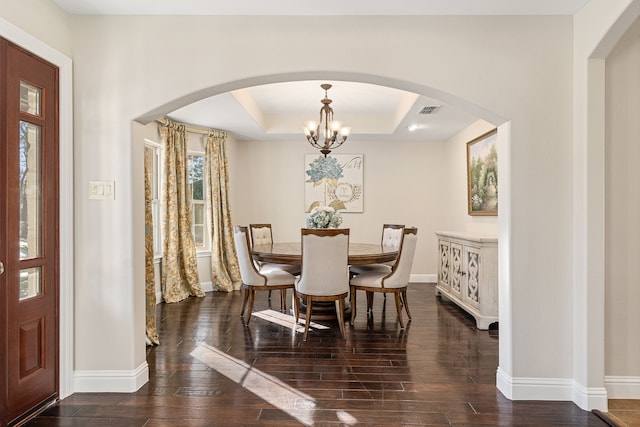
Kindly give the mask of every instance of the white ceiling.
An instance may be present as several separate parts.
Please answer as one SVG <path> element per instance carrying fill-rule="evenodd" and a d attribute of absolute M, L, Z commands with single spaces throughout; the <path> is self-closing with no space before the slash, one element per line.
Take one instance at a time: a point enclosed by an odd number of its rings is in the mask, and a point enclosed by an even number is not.
<path fill-rule="evenodd" d="M 300 0 L 126 0 L 53 0 L 69 13 L 77 14 L 116 15 L 147 15 L 151 14 L 164 15 L 573 15 L 589 0 L 347 0 L 324 0 L 315 2 Z"/>
<path fill-rule="evenodd" d="M 171 112 L 168 116 L 180 122 L 230 131 L 238 140 L 288 140 L 303 139 L 303 126 L 306 121 L 313 120 L 318 121 L 324 91 L 320 86 L 323 82 L 334 85 L 328 92 L 328 97 L 333 100 L 334 118 L 352 129 L 351 140 L 399 140 L 440 141 L 445 140 L 476 120 L 474 116 L 446 105 L 439 101 L 411 93 L 382 86 L 353 82 L 331 81 L 297 81 L 250 87 L 207 98 Z M 422 106 L 441 106 L 433 115 L 417 115 Z M 410 124 L 419 124 L 421 128 L 411 132 L 407 129 Z"/>
<path fill-rule="evenodd" d="M 298 81 L 251 87 L 210 97 L 171 112 L 168 116 L 175 120 L 197 126 L 227 130 L 240 140 L 286 140 L 303 138 L 302 127 L 305 121 L 317 120 L 324 92 L 320 87 L 321 82 L 333 84 L 327 96 L 332 99 L 335 118 L 352 127 L 351 140 L 434 141 L 446 140 L 477 119 L 438 100 L 386 87 L 361 83 L 337 81 Z M 528 15 L 574 15 L 588 0 L 331 0 L 316 2 L 297 0 L 108 0 L 53 0 L 61 7 L 71 14 L 112 15 Z M 417 115 L 421 107 L 436 105 L 441 107 L 432 115 Z M 413 123 L 421 127 L 412 133 L 407 129 Z"/>

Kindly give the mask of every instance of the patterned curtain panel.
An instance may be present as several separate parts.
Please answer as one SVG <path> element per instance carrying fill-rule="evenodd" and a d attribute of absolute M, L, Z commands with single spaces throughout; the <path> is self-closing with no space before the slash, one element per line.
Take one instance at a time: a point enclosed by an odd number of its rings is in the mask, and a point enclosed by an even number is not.
<path fill-rule="evenodd" d="M 233 237 L 233 230 L 228 199 L 228 167 L 225 146 L 227 136 L 225 132 L 211 130 L 208 135 L 205 144 L 206 172 L 209 185 L 210 214 L 212 238 L 211 242 L 211 266 L 212 282 L 214 291 L 220 291 L 229 292 L 235 290 L 239 290 L 242 285 Z"/>
<path fill-rule="evenodd" d="M 196 260 L 196 249 L 192 234 L 191 197 L 187 167 L 186 136 L 185 126 L 168 121 L 167 125 L 161 126 L 161 134 L 165 148 L 163 205 L 164 203 L 164 220 L 163 225 L 164 237 L 162 267 L 162 291 L 164 300 L 169 303 L 178 302 L 191 296 L 201 297 L 205 296 L 200 286 Z"/>
<path fill-rule="evenodd" d="M 158 345 L 159 341 L 156 326 L 156 307 L 155 284 L 154 257 L 154 246 L 152 202 L 152 182 L 150 178 L 152 171 L 152 151 L 145 149 L 144 164 L 145 186 L 145 274 L 146 278 L 145 282 L 146 300 L 146 333 L 148 343 Z"/>

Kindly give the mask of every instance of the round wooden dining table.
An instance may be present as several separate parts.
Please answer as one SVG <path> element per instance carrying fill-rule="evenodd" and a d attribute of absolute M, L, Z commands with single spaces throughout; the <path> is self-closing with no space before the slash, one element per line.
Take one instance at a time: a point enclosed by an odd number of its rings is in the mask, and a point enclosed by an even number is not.
<path fill-rule="evenodd" d="M 302 265 L 301 246 L 301 242 L 286 242 L 284 243 L 278 243 L 254 245 L 251 250 L 256 261 L 281 264 Z M 348 265 L 363 265 L 390 262 L 395 260 L 398 255 L 398 250 L 392 247 L 379 244 L 357 243 L 349 243 Z"/>
<path fill-rule="evenodd" d="M 278 243 L 254 245 L 252 248 L 252 254 L 255 260 L 262 262 L 281 264 L 302 265 L 301 242 L 285 242 L 283 243 Z M 361 265 L 390 262 L 395 260 L 398 255 L 398 249 L 392 247 L 379 244 L 355 243 L 349 243 L 348 265 Z M 319 320 L 336 319 L 334 303 L 315 302 L 313 308 L 313 317 Z M 345 319 L 350 318 L 351 309 L 348 300 L 345 303 Z M 302 303 L 299 315 L 304 318 L 305 314 L 305 307 Z"/>

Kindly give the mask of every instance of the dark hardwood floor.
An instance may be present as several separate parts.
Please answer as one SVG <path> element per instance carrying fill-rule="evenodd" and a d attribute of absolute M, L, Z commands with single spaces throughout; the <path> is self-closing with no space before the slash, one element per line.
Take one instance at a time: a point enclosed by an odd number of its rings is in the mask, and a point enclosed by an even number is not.
<path fill-rule="evenodd" d="M 498 362 L 498 330 L 482 331 L 475 328 L 474 321 L 454 305 L 435 297 L 433 285 L 417 284 L 409 286 L 408 297 L 413 319 L 405 330 L 399 329 L 392 297 L 386 300 L 377 294 L 372 317 L 366 315 L 364 293 L 358 295 L 359 309 L 354 327 L 347 326 L 347 338 L 342 340 L 336 322 L 317 321 L 305 343 L 300 332 L 293 332 L 293 317 L 279 311 L 279 298 L 275 293 L 269 302 L 265 291 L 258 294 L 250 327 L 245 327 L 240 315 L 241 293 L 207 293 L 207 297 L 158 306 L 160 346 L 147 348 L 147 358 L 150 368 L 150 381 L 136 393 L 77 393 L 63 400 L 29 422 L 27 426 L 212 426 L 261 425 L 286 426 L 311 425 L 430 425 L 477 426 L 488 425 L 511 426 L 607 426 L 599 417 L 568 402 L 509 401 L 496 389 L 495 379 Z"/>

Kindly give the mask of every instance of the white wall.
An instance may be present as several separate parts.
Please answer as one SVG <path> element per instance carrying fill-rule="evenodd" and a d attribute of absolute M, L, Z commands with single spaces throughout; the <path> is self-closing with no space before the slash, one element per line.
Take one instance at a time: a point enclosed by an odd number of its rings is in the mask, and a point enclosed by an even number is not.
<path fill-rule="evenodd" d="M 128 289 L 143 282 L 142 266 L 132 265 L 126 252 L 144 249 L 141 241 L 129 242 L 132 205 L 139 202 L 128 197 L 125 190 L 133 175 L 129 169 L 142 166 L 141 159 L 128 158 L 130 139 L 129 121 L 150 112 L 158 115 L 202 96 L 243 86 L 283 79 L 320 78 L 334 79 L 347 78 L 392 86 L 428 95 L 437 94 L 496 125 L 507 119 L 511 120 L 511 151 L 507 162 L 513 164 L 511 186 L 514 194 L 527 196 L 511 206 L 511 277 L 506 277 L 513 303 L 513 336 L 500 336 L 513 350 L 513 364 L 507 373 L 514 377 L 571 378 L 571 214 L 571 113 L 572 29 L 570 17 L 367 17 L 258 17 L 72 17 L 76 74 L 77 184 L 81 191 L 89 179 L 115 179 L 126 203 L 99 212 L 80 199 L 77 207 L 79 236 L 79 245 L 88 249 L 78 254 L 78 293 L 83 310 L 77 349 L 78 365 L 81 369 L 133 369 L 142 362 L 122 352 L 110 358 L 108 342 L 122 342 L 121 330 L 134 331 L 129 322 L 114 321 L 106 340 L 96 340 L 95 330 L 112 311 L 120 312 Z M 300 60 L 300 53 L 322 42 L 340 46 L 328 70 L 321 54 Z M 383 172 L 384 161 L 367 162 L 369 151 L 352 144 L 348 149 L 365 154 L 367 173 Z M 273 207 L 269 214 L 281 210 L 291 223 L 302 223 L 303 211 L 296 214 L 283 207 Z M 444 215 L 436 204 L 427 212 L 428 200 L 419 200 L 421 215 Z M 377 236 L 380 224 L 389 217 L 371 218 L 369 230 Z M 244 155 L 240 146 L 236 161 L 251 161 L 261 150 Z M 420 225 L 422 218 L 404 214 L 397 221 Z M 541 348 L 555 348 L 553 356 L 530 351 Z M 240 216 L 233 219 L 240 223 L 252 219 Z M 307 28 L 325 28 L 324 32 L 309 32 Z M 258 219 L 274 222 L 268 214 Z M 260 200 L 257 189 L 250 198 Z"/>
<path fill-rule="evenodd" d="M 637 331 L 640 324 L 640 289 L 637 278 L 637 261 L 640 257 L 640 145 L 640 19 L 634 24 L 606 59 L 606 130 L 605 173 L 606 187 L 605 294 L 605 331 L 606 355 L 605 374 L 608 378 L 608 388 L 612 397 L 627 397 L 627 391 L 618 384 L 621 377 L 640 377 L 640 336 Z"/>
<path fill-rule="evenodd" d="M 449 186 L 446 199 L 438 206 L 445 207 L 449 211 L 440 227 L 444 227 L 444 230 L 464 231 L 492 235 L 498 235 L 498 218 L 494 216 L 474 216 L 468 215 L 467 168 L 467 143 L 496 127 L 482 120 L 478 121 L 451 138 L 445 146 L 446 175 Z"/>
<path fill-rule="evenodd" d="M 360 142 L 351 140 L 335 153 L 366 153 L 364 160 L 364 213 L 343 213 L 343 226 L 351 228 L 351 240 L 359 242 L 378 242 L 383 223 L 400 223 L 419 227 L 420 236 L 412 272 L 412 279 L 417 282 L 436 282 L 437 254 L 435 230 L 460 230 L 497 235 L 497 217 L 472 217 L 467 214 L 466 143 L 494 128 L 481 119 L 446 142 L 432 142 L 412 143 L 394 141 L 380 142 Z M 315 152 L 301 135 L 300 140 L 275 142 L 237 141 L 230 135 L 227 144 L 229 153 L 230 191 L 233 224 L 246 225 L 253 223 L 272 223 L 275 241 L 299 241 L 300 228 L 305 226 L 304 197 L 305 166 L 304 155 Z M 200 281 L 205 291 L 211 290 L 210 253 L 199 253 L 197 258 Z M 190 132 L 188 150 L 203 152 L 202 136 Z M 148 139 L 159 142 L 155 121 L 146 126 Z M 160 292 L 160 266 L 156 270 L 156 295 Z"/>
<path fill-rule="evenodd" d="M 71 57 L 71 33 L 69 30 L 69 24 L 68 15 L 53 2 L 49 0 L 23 0 L 19 1 L 11 0 L 0 0 L 0 13 L 1 17 L 14 25 L 27 32 L 37 39 L 44 41 L 52 48 L 57 50 L 66 56 Z"/>
<path fill-rule="evenodd" d="M 144 269 L 131 255 L 143 252 L 143 239 L 134 229 L 139 184 L 142 161 L 137 150 L 132 150 L 131 119 L 151 119 L 197 98 L 253 84 L 304 78 L 348 79 L 387 85 L 442 98 L 496 125 L 508 121 L 510 146 L 505 160 L 510 176 L 508 188 L 502 187 L 500 233 L 506 249 L 501 252 L 501 300 L 512 309 L 500 339 L 501 389 L 514 398 L 535 397 L 535 390 L 558 391 L 557 397 L 582 402 L 577 394 L 597 390 L 602 381 L 598 324 L 604 324 L 598 308 L 598 280 L 604 257 L 599 218 L 598 178 L 603 181 L 603 167 L 598 166 L 599 120 L 591 120 L 602 69 L 589 56 L 611 38 L 616 26 L 625 27 L 624 16 L 637 16 L 638 0 L 592 0 L 576 18 L 565 17 L 171 17 L 70 17 L 75 71 L 76 143 L 75 166 L 77 194 L 85 194 L 88 179 L 115 179 L 119 197 L 114 203 L 98 205 L 79 197 L 76 202 L 76 281 L 77 333 L 75 337 L 77 370 L 135 373 L 144 363 L 144 325 L 134 313 Z M 337 46 L 331 65 L 320 55 L 306 55 L 302 62 L 299 53 L 326 43 Z M 13 2 L 3 1 L 3 14 L 13 12 Z M 539 398 L 554 398 L 554 393 L 541 394 Z M 38 33 L 35 25 L 19 23 Z M 307 28 L 324 28 L 323 32 L 310 32 Z M 53 35 L 51 43 L 60 44 L 58 36 Z"/>
<path fill-rule="evenodd" d="M 350 140 L 334 153 L 364 154 L 364 213 L 343 213 L 343 226 L 351 229 L 350 240 L 356 242 L 379 242 L 384 222 L 418 226 L 419 238 L 412 273 L 417 279 L 434 281 L 437 268 L 435 231 L 441 228 L 450 208 L 444 201 L 450 190 L 450 184 L 446 178 L 445 142 L 419 142 L 413 143 L 393 141 L 380 142 Z M 305 226 L 304 185 L 306 179 L 304 157 L 318 152 L 312 149 L 301 134 L 299 141 L 276 142 L 236 142 L 236 149 L 241 168 L 230 184 L 235 202 L 232 215 L 235 225 L 247 225 L 251 223 L 271 223 L 275 241 L 295 241 L 300 239 L 300 229 Z"/>
<path fill-rule="evenodd" d="M 574 400 L 580 407 L 605 409 L 608 386 L 604 389 L 605 369 L 605 154 L 605 88 L 606 84 L 605 59 L 622 36 L 640 14 L 640 0 L 591 0 L 574 17 L 574 33 L 573 54 L 574 58 L 573 87 L 574 110 L 573 121 L 573 207 L 572 213 L 574 290 L 572 299 L 573 311 L 573 381 L 580 386 L 574 388 Z M 625 378 L 635 388 L 635 392 L 626 397 L 640 397 L 639 379 Z"/>

